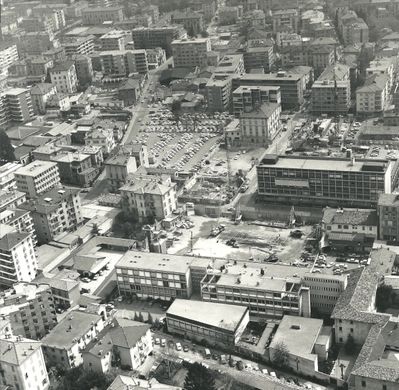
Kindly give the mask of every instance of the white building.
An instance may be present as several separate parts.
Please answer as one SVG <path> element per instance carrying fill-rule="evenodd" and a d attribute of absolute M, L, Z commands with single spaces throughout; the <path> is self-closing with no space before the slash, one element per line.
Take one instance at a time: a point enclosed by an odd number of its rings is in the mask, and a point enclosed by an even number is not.
<path fill-rule="evenodd" d="M 6 389 L 9 388 L 21 390 L 44 390 L 49 388 L 49 380 L 40 342 L 34 341 L 29 339 L 25 339 L 19 336 L 13 336 L 0 339 L 0 365 L 3 375 L 0 375 L 0 385 L 4 385 Z"/>
<path fill-rule="evenodd" d="M 211 44 L 209 38 L 194 38 L 190 39 L 178 39 L 173 41 L 171 45 L 174 64 L 175 67 L 203 67 L 207 65 L 207 55 L 211 50 Z"/>
<path fill-rule="evenodd" d="M 50 71 L 51 82 L 57 87 L 57 92 L 69 94 L 75 93 L 77 91 L 78 81 L 75 66 L 73 61 L 68 60 L 58 64 L 53 67 Z"/>
<path fill-rule="evenodd" d="M 100 146 L 104 155 L 106 156 L 110 154 L 110 152 L 114 149 L 116 145 L 114 137 L 113 129 L 109 129 L 97 128 L 91 132 L 86 135 L 85 142 L 85 146 Z"/>
<path fill-rule="evenodd" d="M 5 285 L 9 286 L 19 281 L 24 281 L 31 282 L 36 276 L 37 264 L 37 260 L 31 233 L 25 232 L 18 232 L 16 228 L 8 225 L 0 224 L 0 285 Z"/>
<path fill-rule="evenodd" d="M 105 168 L 106 178 L 109 184 L 112 191 L 117 191 L 120 187 L 124 185 L 126 181 L 129 174 L 133 173 L 137 170 L 137 166 L 135 157 L 131 155 L 121 154 L 123 155 L 117 155 L 112 157 L 105 162 Z"/>
<path fill-rule="evenodd" d="M 12 45 L 7 45 L 1 48 L 0 49 L 0 74 L 5 75 L 9 74 L 8 73 L 8 67 L 12 64 L 19 59 L 18 51 L 17 50 L 17 46 L 14 44 L 10 44 Z"/>
<path fill-rule="evenodd" d="M 20 168 L 20 164 L 10 162 L 0 167 L 0 190 L 7 190 L 16 188 L 16 184 L 14 174 L 14 172 Z"/>
<path fill-rule="evenodd" d="M 18 190 L 26 193 L 28 197 L 34 197 L 43 193 L 50 189 L 60 186 L 60 178 L 57 163 L 48 161 L 35 161 L 27 165 L 19 168 L 15 173 L 15 177 Z"/>
<path fill-rule="evenodd" d="M 356 90 L 356 112 L 359 114 L 374 114 L 383 112 L 389 102 L 389 76 L 385 74 L 379 75 L 373 75 L 366 80 L 364 85 Z"/>

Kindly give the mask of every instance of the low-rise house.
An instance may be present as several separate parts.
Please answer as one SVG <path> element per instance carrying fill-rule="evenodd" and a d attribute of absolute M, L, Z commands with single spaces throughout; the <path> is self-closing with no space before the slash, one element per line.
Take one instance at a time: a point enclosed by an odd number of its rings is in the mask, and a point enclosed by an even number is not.
<path fill-rule="evenodd" d="M 124 369 L 136 370 L 144 363 L 147 357 L 153 351 L 152 338 L 150 330 L 150 325 L 122 318 L 115 318 L 110 325 L 103 329 L 101 333 L 97 335 L 97 339 L 92 341 L 85 349 L 83 353 L 83 365 L 84 369 L 106 374 L 111 368 L 114 361 Z"/>

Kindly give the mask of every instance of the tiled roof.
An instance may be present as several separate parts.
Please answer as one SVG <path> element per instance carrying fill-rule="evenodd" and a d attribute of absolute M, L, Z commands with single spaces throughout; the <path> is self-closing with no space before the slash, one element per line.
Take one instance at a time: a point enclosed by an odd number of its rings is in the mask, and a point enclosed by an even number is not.
<path fill-rule="evenodd" d="M 326 207 L 323 212 L 323 221 L 327 224 L 341 224 L 358 225 L 377 226 L 378 222 L 377 214 L 375 210 L 365 209 L 343 209 L 338 211 L 338 209 Z"/>

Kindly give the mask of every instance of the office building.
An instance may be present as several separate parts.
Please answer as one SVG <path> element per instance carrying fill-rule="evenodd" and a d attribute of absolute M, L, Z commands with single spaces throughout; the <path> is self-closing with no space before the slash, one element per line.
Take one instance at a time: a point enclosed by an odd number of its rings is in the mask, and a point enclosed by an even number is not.
<path fill-rule="evenodd" d="M 29 121 L 33 116 L 33 111 L 31 97 L 28 89 L 21 88 L 13 88 L 15 89 L 6 90 L 4 93 L 4 103 L 6 107 L 6 114 L 9 122 L 21 123 Z"/>
<path fill-rule="evenodd" d="M 324 206 L 355 207 L 371 208 L 377 206 L 378 198 L 381 193 L 391 193 L 397 182 L 398 167 L 396 161 L 380 160 L 373 159 L 369 160 L 365 159 L 359 160 L 339 158 L 321 158 L 267 155 L 257 167 L 258 187 L 258 195 L 265 200 L 295 205 L 302 204 L 308 204 Z"/>
<path fill-rule="evenodd" d="M 94 340 L 103 329 L 105 317 L 94 313 L 81 311 L 77 310 L 73 310 L 66 315 L 52 330 L 46 337 L 42 339 L 43 351 L 46 361 L 54 365 L 59 365 L 67 369 L 80 366 L 83 362 L 82 352 L 90 342 Z"/>
<path fill-rule="evenodd" d="M 13 334 L 25 337 L 30 339 L 39 340 L 47 334 L 57 323 L 56 309 L 51 289 L 48 284 L 39 284 L 20 282 L 13 285 L 11 289 L 5 291 L 0 294 L 0 300 L 1 304 L 0 311 L 0 316 L 5 316 L 9 318 Z"/>
<path fill-rule="evenodd" d="M 122 21 L 124 17 L 123 12 L 123 7 L 116 6 L 114 7 L 89 7 L 82 10 L 82 21 L 84 25 L 101 25 L 105 22 L 114 22 L 114 23 Z"/>
<path fill-rule="evenodd" d="M 92 34 L 87 36 L 80 36 L 71 38 L 67 38 L 63 40 L 62 45 L 65 50 L 65 54 L 67 57 L 71 57 L 75 55 L 89 55 L 93 53 L 94 49 L 94 42 L 95 38 Z"/>
<path fill-rule="evenodd" d="M 194 12 L 186 12 L 174 11 L 171 16 L 171 22 L 174 24 L 179 24 L 184 26 L 185 30 L 192 33 L 191 35 L 196 35 L 200 33 L 200 32 L 204 30 L 204 23 L 202 14 Z"/>
<path fill-rule="evenodd" d="M 5 390 L 10 388 L 22 390 L 45 390 L 49 389 L 50 384 L 40 342 L 23 338 L 19 336 L 11 336 L 6 338 L 4 337 L 0 338 L 0 349 L 2 353 L 0 357 L 0 364 L 3 375 L 0 375 L 0 384 Z"/>
<path fill-rule="evenodd" d="M 119 30 L 112 30 L 101 36 L 99 40 L 101 49 L 103 51 L 125 50 L 125 45 L 129 42 L 131 38 L 131 34 L 127 31 Z"/>
<path fill-rule="evenodd" d="M 42 244 L 53 240 L 58 235 L 63 232 L 70 231 L 74 231 L 83 221 L 80 200 L 79 189 L 62 189 L 54 188 L 51 190 L 47 191 L 23 204 L 21 208 L 30 212 L 34 224 L 38 242 Z"/>
<path fill-rule="evenodd" d="M 219 303 L 199 302 L 193 303 L 189 301 L 180 299 L 176 299 L 169 308 L 166 313 L 166 323 L 168 328 L 168 332 L 199 342 L 204 340 L 211 345 L 233 346 L 237 344 L 241 337 L 249 322 L 249 311 L 247 306 L 236 306 Z"/>
<path fill-rule="evenodd" d="M 249 87 L 254 86 L 258 87 L 265 86 L 279 86 L 280 88 L 282 109 L 285 109 L 291 107 L 298 107 L 303 104 L 304 100 L 303 95 L 304 92 L 303 87 L 303 75 L 284 72 L 282 71 L 276 73 L 262 74 L 244 74 L 233 79 L 233 91 L 240 86 L 244 86 Z"/>
<path fill-rule="evenodd" d="M 132 212 L 138 217 L 140 221 L 144 221 L 149 218 L 154 219 L 159 221 L 172 214 L 172 213 L 177 207 L 176 183 L 172 183 L 170 179 L 161 181 L 154 176 L 138 176 L 129 183 L 120 188 L 120 190 L 122 197 L 122 208 L 127 211 Z"/>
<path fill-rule="evenodd" d="M 148 74 L 148 65 L 146 52 L 143 48 L 139 50 L 129 50 L 107 51 L 102 52 L 99 54 L 100 56 L 102 67 L 104 74 L 117 76 L 121 76 L 126 77 L 133 73 Z"/>
<path fill-rule="evenodd" d="M 10 189 L 8 190 L 0 190 L 0 212 L 2 212 L 8 209 L 13 208 L 18 208 L 19 206 L 20 205 L 26 201 L 26 193 L 19 191 Z"/>
<path fill-rule="evenodd" d="M 105 163 L 105 173 L 111 192 L 116 192 L 121 187 L 125 184 L 129 174 L 136 172 L 137 166 L 135 157 L 129 154 L 118 154 L 108 159 Z"/>
<path fill-rule="evenodd" d="M 259 145 L 265 146 L 269 145 L 279 132 L 281 123 L 280 124 L 281 105 L 267 102 L 255 107 L 252 111 L 242 112 L 240 116 L 240 120 L 241 144 L 256 145 L 261 146 Z"/>
<path fill-rule="evenodd" d="M 175 67 L 199 67 L 201 68 L 207 66 L 207 55 L 211 50 L 211 44 L 209 38 L 193 38 L 191 39 L 185 39 L 175 40 L 171 43 L 173 59 Z"/>
<path fill-rule="evenodd" d="M 8 73 L 8 68 L 19 59 L 19 57 L 17 49 L 17 45 L 13 44 L 7 45 L 2 44 L 4 45 L 0 48 L 0 74 L 5 75 L 9 74 Z"/>
<path fill-rule="evenodd" d="M 193 258 L 189 256 L 171 256 L 159 253 L 149 253 L 132 251 L 128 251 L 118 262 L 115 266 L 117 279 L 118 290 L 122 296 L 129 297 L 136 296 L 141 299 L 145 299 L 149 298 L 167 301 L 177 298 L 190 298 L 192 291 L 190 269 L 189 265 Z"/>
<path fill-rule="evenodd" d="M 33 243 L 32 234 L 27 232 L 18 232 L 16 228 L 8 225 L 0 225 L 1 230 L 0 235 L 0 285 L 10 286 L 19 281 L 23 281 L 30 282 L 36 277 L 37 261 Z"/>
<path fill-rule="evenodd" d="M 35 161 L 27 165 L 19 168 L 15 173 L 15 177 L 18 190 L 26 193 L 28 197 L 34 198 L 34 197 L 39 195 L 50 189 L 60 186 L 60 179 L 57 164 L 53 162 L 45 161 Z"/>
<path fill-rule="evenodd" d="M 264 103 L 275 103 L 279 105 L 281 104 L 281 98 L 280 87 L 276 86 L 267 86 L 255 87 L 257 86 L 247 87 L 243 86 L 239 87 L 233 91 L 232 96 L 233 112 L 235 117 L 239 118 L 243 112 L 249 112 L 253 110 L 256 106 L 260 106 Z"/>
<path fill-rule="evenodd" d="M 51 82 L 57 87 L 57 92 L 67 94 L 72 94 L 76 92 L 78 85 L 78 81 L 75 66 L 73 61 L 68 60 L 61 63 L 56 64 L 50 71 Z"/>
<path fill-rule="evenodd" d="M 135 49 L 154 49 L 160 47 L 165 50 L 167 56 L 172 56 L 172 51 L 171 44 L 173 40 L 185 38 L 186 34 L 183 28 L 179 26 L 165 26 L 163 27 L 140 27 L 132 29 L 132 36 L 134 43 Z"/>
<path fill-rule="evenodd" d="M 218 74 L 214 73 L 208 81 L 205 88 L 205 94 L 207 102 L 208 110 L 211 112 L 218 112 L 229 111 L 231 107 L 231 94 L 232 88 L 233 76 L 229 74 Z"/>

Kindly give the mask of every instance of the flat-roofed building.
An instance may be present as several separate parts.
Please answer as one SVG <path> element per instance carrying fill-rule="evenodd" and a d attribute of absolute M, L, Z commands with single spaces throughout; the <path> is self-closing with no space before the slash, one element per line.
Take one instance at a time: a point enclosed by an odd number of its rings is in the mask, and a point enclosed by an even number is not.
<path fill-rule="evenodd" d="M 185 12 L 177 11 L 171 14 L 171 22 L 174 24 L 178 24 L 183 25 L 186 30 L 193 33 L 195 35 L 199 34 L 200 32 L 204 30 L 204 25 L 203 16 L 201 13 L 193 12 Z"/>
<path fill-rule="evenodd" d="M 16 184 L 15 180 L 14 173 L 20 166 L 20 164 L 10 162 L 0 167 L 0 190 L 9 190 L 14 189 L 16 188 Z"/>
<path fill-rule="evenodd" d="M 188 39 L 181 39 L 172 41 L 171 45 L 174 65 L 176 67 L 199 67 L 201 68 L 207 66 L 207 55 L 211 50 L 211 44 L 209 38 L 194 38 Z"/>
<path fill-rule="evenodd" d="M 298 32 L 300 20 L 299 15 L 299 11 L 296 9 L 279 9 L 271 12 L 271 16 L 273 25 L 273 33 L 283 32 L 287 32 L 296 33 Z"/>
<path fill-rule="evenodd" d="M 125 77 L 132 73 L 137 73 L 144 74 L 148 73 L 148 63 L 145 49 L 138 49 L 136 50 L 122 50 L 104 51 L 99 54 L 102 66 L 103 72 L 108 75 L 121 76 Z"/>
<path fill-rule="evenodd" d="M 145 299 L 149 298 L 158 299 L 169 301 L 175 298 L 190 298 L 192 291 L 191 275 L 189 266 L 193 258 L 189 256 L 170 256 L 166 254 L 150 253 L 132 251 L 128 251 L 119 261 L 115 266 L 117 278 L 118 290 L 122 296 L 131 297 L 137 296 L 138 298 Z"/>
<path fill-rule="evenodd" d="M 301 106 L 304 100 L 303 95 L 304 91 L 303 86 L 303 75 L 297 74 L 289 74 L 283 71 L 275 73 L 263 74 L 244 74 L 240 76 L 234 76 L 233 83 L 233 91 L 240 86 L 279 86 L 281 94 L 281 102 L 283 109 L 289 107 L 296 107 Z"/>
<path fill-rule="evenodd" d="M 89 7 L 82 10 L 82 21 L 84 25 L 101 25 L 105 22 L 120 22 L 124 19 L 123 11 L 123 7 L 117 6 L 115 7 Z"/>
<path fill-rule="evenodd" d="M 376 207 L 380 193 L 391 193 L 397 182 L 398 170 L 398 165 L 396 161 L 368 159 L 359 160 L 339 158 L 322 158 L 267 155 L 257 167 L 258 187 L 258 195 L 265 200 L 295 205 L 302 204 L 309 204 L 325 206 L 356 207 Z"/>
<path fill-rule="evenodd" d="M 15 177 L 18 190 L 26 193 L 28 197 L 32 198 L 39 195 L 48 190 L 60 186 L 60 178 L 57 165 L 55 162 L 45 161 L 35 161 L 27 165 L 19 168 L 15 173 Z"/>
<path fill-rule="evenodd" d="M 68 94 L 76 93 L 78 85 L 78 81 L 75 66 L 73 61 L 68 60 L 68 61 L 61 62 L 55 65 L 50 71 L 51 82 L 57 87 L 57 92 Z"/>
<path fill-rule="evenodd" d="M 204 340 L 211 345 L 225 345 L 234 346 L 239 340 L 249 322 L 249 311 L 247 306 L 236 306 L 219 303 L 199 302 L 194 303 L 186 300 L 176 299 L 169 308 L 166 313 L 166 324 L 170 333 L 175 333 L 198 342 Z"/>
<path fill-rule="evenodd" d="M 229 74 L 236 74 L 240 75 L 245 73 L 244 60 L 243 54 L 227 54 L 222 57 L 219 61 L 214 73 Z"/>
<path fill-rule="evenodd" d="M 131 38 L 131 34 L 127 31 L 119 30 L 112 30 L 101 36 L 99 40 L 101 47 L 101 51 L 118 50 L 124 50 L 126 45 Z"/>
<path fill-rule="evenodd" d="M 281 94 L 279 86 L 259 86 L 261 87 L 253 86 L 241 86 L 234 90 L 232 94 L 233 104 L 233 112 L 235 117 L 239 118 L 242 113 L 251 111 L 257 106 L 267 102 L 281 104 Z"/>
<path fill-rule="evenodd" d="M 399 198 L 398 194 L 383 193 L 379 196 L 377 208 L 378 216 L 379 239 L 384 240 L 390 241 L 397 242 L 399 241 Z"/>
<path fill-rule="evenodd" d="M 0 73 L 4 75 L 8 74 L 8 69 L 14 62 L 18 61 L 19 57 L 17 47 L 17 45 L 13 44 L 3 44 L 0 48 Z"/>
<path fill-rule="evenodd" d="M 33 118 L 33 111 L 31 98 L 29 90 L 24 88 L 14 88 L 5 91 L 3 100 L 5 107 L 6 112 L 6 116 L 9 122 L 26 122 Z"/>
<path fill-rule="evenodd" d="M 350 107 L 351 103 L 350 80 L 335 81 L 331 80 L 317 80 L 312 84 L 311 107 L 312 112 L 321 114 L 336 113 L 347 113 Z"/>
<path fill-rule="evenodd" d="M 105 168 L 106 178 L 110 186 L 111 191 L 114 192 L 116 191 L 125 184 L 129 174 L 133 173 L 137 170 L 137 166 L 135 157 L 129 154 L 120 154 L 112 157 L 108 159 L 105 163 Z"/>
<path fill-rule="evenodd" d="M 231 74 L 213 74 L 211 78 L 208 81 L 205 88 L 205 93 L 207 101 L 208 109 L 211 112 L 218 112 L 229 111 L 231 107 L 231 98 L 232 84 L 233 78 Z"/>
<path fill-rule="evenodd" d="M 78 37 L 70 38 L 66 38 L 62 43 L 62 45 L 65 49 L 65 55 L 69 57 L 76 55 L 89 55 L 93 53 L 94 49 L 94 40 L 95 38 L 92 34 L 87 36 Z"/>

